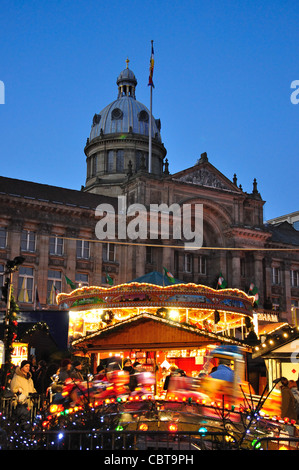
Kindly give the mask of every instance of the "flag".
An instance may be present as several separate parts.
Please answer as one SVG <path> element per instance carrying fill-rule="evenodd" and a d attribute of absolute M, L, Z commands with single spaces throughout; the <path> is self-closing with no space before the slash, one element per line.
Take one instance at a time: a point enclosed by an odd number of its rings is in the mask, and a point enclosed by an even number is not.
<path fill-rule="evenodd" d="M 113 285 L 113 280 L 107 272 L 106 273 L 106 281 L 109 285 Z"/>
<path fill-rule="evenodd" d="M 66 282 L 72 289 L 76 289 L 76 285 L 66 276 L 65 277 Z"/>
<path fill-rule="evenodd" d="M 55 304 L 56 302 L 56 296 L 60 293 L 58 289 L 56 287 L 53 281 L 52 285 L 47 302 L 49 304 Z"/>
<path fill-rule="evenodd" d="M 220 273 L 217 284 L 217 288 L 218 287 L 223 289 L 227 287 L 227 282 L 222 275 L 222 273 Z"/>
<path fill-rule="evenodd" d="M 151 55 L 150 60 L 149 75 L 149 79 L 148 86 L 150 86 L 154 87 L 153 81 L 154 63 L 154 56 L 153 41 L 151 41 Z"/>
<path fill-rule="evenodd" d="M 259 297 L 258 290 L 257 286 L 253 283 L 251 283 L 249 289 L 249 294 L 253 296 L 254 296 L 255 300 L 255 304 L 258 305 L 259 301 Z"/>
<path fill-rule="evenodd" d="M 24 278 L 22 283 L 22 287 L 21 288 L 18 297 L 18 301 L 21 302 L 29 302 L 29 299 L 27 290 L 25 286 L 25 278 Z"/>
<path fill-rule="evenodd" d="M 37 291 L 37 287 L 36 285 L 35 292 L 34 308 L 35 311 L 38 307 L 38 309 L 41 309 L 41 305 L 39 300 L 38 289 Z"/>
<path fill-rule="evenodd" d="M 165 276 L 166 276 L 169 281 L 169 282 L 174 283 L 175 283 L 175 279 L 171 272 L 170 272 L 164 267 L 163 266 Z"/>

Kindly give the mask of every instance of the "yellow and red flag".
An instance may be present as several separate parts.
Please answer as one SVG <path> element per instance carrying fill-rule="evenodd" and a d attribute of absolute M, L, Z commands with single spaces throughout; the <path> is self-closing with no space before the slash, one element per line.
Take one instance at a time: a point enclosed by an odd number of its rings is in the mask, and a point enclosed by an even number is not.
<path fill-rule="evenodd" d="M 151 41 L 151 55 L 150 60 L 149 77 L 149 81 L 148 86 L 150 86 L 154 87 L 153 81 L 154 63 L 154 54 L 153 41 Z"/>

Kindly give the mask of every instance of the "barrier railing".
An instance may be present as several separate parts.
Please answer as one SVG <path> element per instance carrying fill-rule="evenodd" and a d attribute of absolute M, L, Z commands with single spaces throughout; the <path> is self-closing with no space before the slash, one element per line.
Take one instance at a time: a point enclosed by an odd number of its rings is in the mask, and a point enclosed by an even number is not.
<path fill-rule="evenodd" d="M 148 432 L 138 431 L 124 431 L 120 432 L 112 431 L 82 431 L 57 430 L 53 431 L 46 431 L 27 433 L 21 441 L 19 438 L 17 444 L 11 442 L 3 436 L 1 448 L 7 450 L 94 450 L 122 451 L 124 450 L 161 451 L 185 451 L 208 450 L 217 450 L 232 449 L 234 444 L 234 438 L 226 432 L 207 432 L 203 435 L 194 432 L 182 431 L 175 432 L 161 431 L 152 431 Z"/>

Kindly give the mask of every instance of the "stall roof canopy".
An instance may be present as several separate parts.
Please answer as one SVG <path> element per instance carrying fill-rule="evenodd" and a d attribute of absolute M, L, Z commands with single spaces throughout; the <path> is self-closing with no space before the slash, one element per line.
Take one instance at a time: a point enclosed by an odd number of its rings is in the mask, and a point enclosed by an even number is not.
<path fill-rule="evenodd" d="M 163 318 L 160 318 L 155 315 L 145 312 L 143 313 L 117 324 L 112 325 L 74 341 L 72 344 L 75 349 L 87 348 L 91 351 L 96 351 L 118 349 L 163 349 L 194 348 L 199 347 L 210 342 L 215 344 L 226 343 L 247 346 L 236 340 L 208 331 L 199 329 L 193 326 L 183 324 Z"/>
<path fill-rule="evenodd" d="M 133 280 L 128 282 L 129 283 L 133 282 L 144 283 L 152 284 L 162 286 L 166 286 L 174 284 L 185 284 L 185 282 L 183 281 L 178 280 L 174 278 L 174 282 L 171 282 L 165 274 L 157 271 L 153 271 Z"/>

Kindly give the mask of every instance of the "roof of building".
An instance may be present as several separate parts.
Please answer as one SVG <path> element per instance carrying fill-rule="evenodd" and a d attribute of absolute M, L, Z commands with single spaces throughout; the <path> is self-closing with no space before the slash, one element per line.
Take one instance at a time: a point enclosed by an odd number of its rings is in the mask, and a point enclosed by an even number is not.
<path fill-rule="evenodd" d="M 14 197 L 20 197 L 28 199 L 57 204 L 66 205 L 70 207 L 76 207 L 90 209 L 95 209 L 100 204 L 104 202 L 115 206 L 117 203 L 117 198 L 99 195 L 92 193 L 76 190 L 74 190 L 27 181 L 0 176 L 0 195 L 6 195 Z"/>
<path fill-rule="evenodd" d="M 173 283 L 170 282 L 166 275 L 157 271 L 153 271 L 129 282 L 135 282 L 152 284 L 162 286 L 166 286 L 174 284 L 186 284 L 184 283 L 186 282 L 175 279 Z"/>
<path fill-rule="evenodd" d="M 277 224 L 269 224 L 266 226 L 268 231 L 272 233 L 271 241 L 277 243 L 281 243 L 291 245 L 299 245 L 299 231 L 294 228 L 293 225 L 285 221 Z"/>
<path fill-rule="evenodd" d="M 135 89 L 137 81 L 133 72 L 129 68 L 125 68 L 119 75 L 117 79 L 118 91 L 118 98 L 114 101 L 103 108 L 99 113 L 94 116 L 93 122 L 90 134 L 90 141 L 97 137 L 109 134 L 133 133 L 145 136 L 149 136 L 149 130 L 150 110 L 143 104 L 135 99 Z M 152 137 L 161 142 L 160 129 L 160 120 L 155 120 L 152 115 Z"/>

